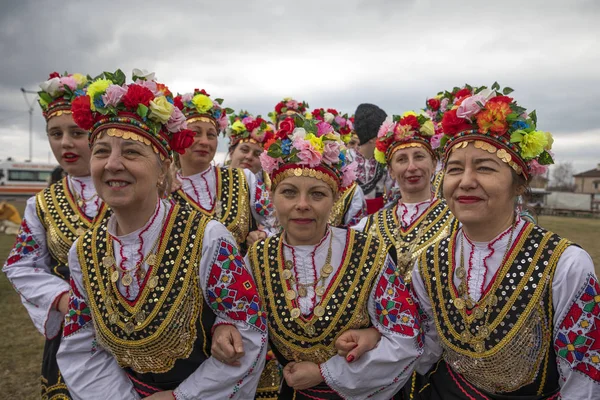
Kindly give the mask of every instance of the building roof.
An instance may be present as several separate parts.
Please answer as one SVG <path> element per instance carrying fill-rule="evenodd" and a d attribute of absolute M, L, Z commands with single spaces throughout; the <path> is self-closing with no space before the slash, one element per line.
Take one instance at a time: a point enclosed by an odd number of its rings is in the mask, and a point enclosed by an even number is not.
<path fill-rule="evenodd" d="M 600 168 L 597 168 L 590 170 L 577 174 L 573 175 L 573 177 L 599 177 L 600 179 Z"/>

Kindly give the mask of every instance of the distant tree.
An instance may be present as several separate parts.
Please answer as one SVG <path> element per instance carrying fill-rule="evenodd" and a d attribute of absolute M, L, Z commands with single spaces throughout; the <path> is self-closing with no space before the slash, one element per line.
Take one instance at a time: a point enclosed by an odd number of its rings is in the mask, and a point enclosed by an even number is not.
<path fill-rule="evenodd" d="M 573 180 L 573 176 L 575 172 L 572 162 L 564 162 L 555 165 L 552 170 L 552 189 L 562 191 L 574 191 L 575 187 Z"/>

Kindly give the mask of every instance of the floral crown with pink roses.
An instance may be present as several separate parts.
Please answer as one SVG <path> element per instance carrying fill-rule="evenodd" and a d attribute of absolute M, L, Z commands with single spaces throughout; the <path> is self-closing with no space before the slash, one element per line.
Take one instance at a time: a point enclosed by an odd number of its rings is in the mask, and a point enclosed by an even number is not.
<path fill-rule="evenodd" d="M 307 102 L 303 101 L 298 103 L 298 101 L 288 97 L 276 104 L 274 111 L 269 113 L 268 115 L 272 120 L 276 124 L 287 117 L 296 114 L 304 115 L 307 110 L 309 106 Z"/>
<path fill-rule="evenodd" d="M 244 117 L 235 119 L 227 130 L 227 134 L 230 139 L 230 148 L 240 143 L 248 142 L 262 145 L 274 136 L 274 130 L 271 124 L 270 124 L 259 116 L 257 117 L 247 115 Z"/>
<path fill-rule="evenodd" d="M 344 143 L 348 143 L 350 141 L 353 128 L 353 125 L 347 114 L 341 114 L 335 109 L 328 108 L 330 109 L 317 108 L 310 113 L 306 112 L 306 118 L 325 122 L 332 125 L 335 131 L 339 133 Z"/>
<path fill-rule="evenodd" d="M 531 176 L 543 173 L 547 170 L 546 166 L 554 163 L 551 153 L 553 138 L 550 133 L 537 130 L 537 118 L 535 110 L 529 113 L 512 98 L 507 96 L 514 91 L 508 87 L 501 90 L 500 86 L 495 82 L 489 90 L 486 86 L 478 87 L 467 86 L 448 98 L 453 99 L 448 104 L 448 108 L 443 112 L 441 123 L 444 135 L 441 141 L 444 151 L 444 158 L 446 162 L 453 148 L 466 147 L 469 142 L 473 142 L 474 146 L 494 154 L 513 169 L 517 174 L 521 174 L 527 179 Z"/>
<path fill-rule="evenodd" d="M 174 99 L 175 106 L 181 110 L 189 123 L 200 121 L 212 123 L 219 132 L 224 132 L 228 125 L 227 115 L 234 113 L 233 109 L 222 107 L 223 99 L 218 98 L 214 100 L 211 99 L 209 94 L 203 89 L 194 89 L 194 93 L 178 94 Z"/>
<path fill-rule="evenodd" d="M 426 113 L 418 114 L 412 111 L 408 111 L 401 116 L 396 115 L 387 118 L 382 124 L 379 130 L 376 141 L 376 147 L 374 156 L 377 161 L 383 164 L 387 164 L 391 160 L 394 153 L 398 150 L 410 147 L 423 147 L 430 153 L 433 159 L 437 159 L 437 157 L 432 140 L 435 134 L 435 125 Z M 436 148 L 440 145 L 438 142 Z"/>
<path fill-rule="evenodd" d="M 172 157 L 172 150 L 182 154 L 192 144 L 195 133 L 187 129 L 186 120 L 180 110 L 174 107 L 172 94 L 166 86 L 154 80 L 154 73 L 133 69 L 133 83 L 125 84 L 126 79 L 121 69 L 113 73 L 105 72 L 95 79 L 72 101 L 71 108 L 73 119 L 78 126 L 90 131 L 90 146 L 104 132 L 111 136 L 134 140 L 150 146 L 163 159 Z"/>
<path fill-rule="evenodd" d="M 348 161 L 345 144 L 340 136 L 328 122 L 311 119 L 306 119 L 296 114 L 295 118 L 289 117 L 282 121 L 280 128 L 274 136 L 265 143 L 265 150 L 260 157 L 262 166 L 271 179 L 273 189 L 285 178 L 293 176 L 307 176 L 319 179 L 327 183 L 335 193 L 351 185 L 356 178 L 355 171 L 355 164 Z"/>
<path fill-rule="evenodd" d="M 71 114 L 71 101 L 77 96 L 83 94 L 83 91 L 89 81 L 89 77 L 77 73 L 60 75 L 58 72 L 52 72 L 49 76 L 48 80 L 39 85 L 41 89 L 38 93 L 38 101 L 42 109 L 43 116 L 47 121 L 54 116 L 59 116 L 63 114 Z"/>

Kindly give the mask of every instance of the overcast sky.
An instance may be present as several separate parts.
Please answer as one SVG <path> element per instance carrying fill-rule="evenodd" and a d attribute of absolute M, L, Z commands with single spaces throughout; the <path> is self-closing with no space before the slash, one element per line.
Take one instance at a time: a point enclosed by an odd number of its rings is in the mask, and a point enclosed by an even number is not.
<path fill-rule="evenodd" d="M 600 90 L 600 0 L 541 1 L 527 0 L 491 2 L 474 1 L 392 0 L 297 1 L 273 0 L 232 1 L 63 1 L 0 0 L 0 160 L 10 156 L 22 161 L 28 157 L 28 109 L 20 89 L 36 90 L 52 71 L 96 74 L 121 68 L 130 79 L 133 67 L 150 70 L 176 94 L 204 87 L 211 96 L 224 98 L 226 106 L 266 115 L 281 98 L 289 96 L 308 102 L 311 107 L 332 107 L 351 114 L 360 102 L 374 102 L 393 115 L 422 107 L 426 99 L 441 90 L 466 83 L 489 86 L 495 81 L 515 89 L 513 96 L 528 110 L 537 109 L 538 128 L 554 133 L 557 162 L 571 161 L 578 172 L 596 167 L 600 160 L 600 136 L 598 94 Z M 45 122 L 36 103 L 33 116 L 33 161 L 48 161 L 50 154 L 45 135 Z"/>

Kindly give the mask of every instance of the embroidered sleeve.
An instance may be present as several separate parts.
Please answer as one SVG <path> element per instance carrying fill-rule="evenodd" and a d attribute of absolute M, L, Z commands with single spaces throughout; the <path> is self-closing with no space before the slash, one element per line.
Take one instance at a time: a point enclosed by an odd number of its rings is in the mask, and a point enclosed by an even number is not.
<path fill-rule="evenodd" d="M 8 267 L 22 259 L 34 256 L 36 251 L 40 248 L 29 227 L 26 219 L 23 219 L 13 247 L 9 254 L 4 267 Z"/>
<path fill-rule="evenodd" d="M 75 333 L 91 321 L 91 312 L 83 296 L 78 289 L 72 277 L 70 283 L 71 289 L 69 303 L 69 310 L 65 317 L 65 324 L 63 334 L 66 337 Z"/>
<path fill-rule="evenodd" d="M 419 337 L 419 346 L 422 347 L 423 343 L 420 334 L 420 319 L 418 315 L 417 307 L 407 287 L 403 281 L 398 270 L 392 260 L 388 257 L 383 273 L 379 277 L 375 291 L 375 302 L 377 321 L 383 328 L 406 336 L 415 336 Z"/>
<path fill-rule="evenodd" d="M 584 283 L 580 288 L 573 302 L 556 331 L 554 343 L 554 348 L 559 362 L 567 363 L 570 369 L 584 375 L 596 383 L 600 384 L 600 286 L 595 275 L 589 274 Z"/>
<path fill-rule="evenodd" d="M 207 301 L 215 314 L 223 316 L 230 320 L 245 322 L 256 329 L 262 332 L 266 331 L 266 316 L 261 304 L 254 281 L 245 266 L 244 261 L 235 245 L 221 237 L 218 242 L 217 250 L 208 275 L 206 290 Z"/>

